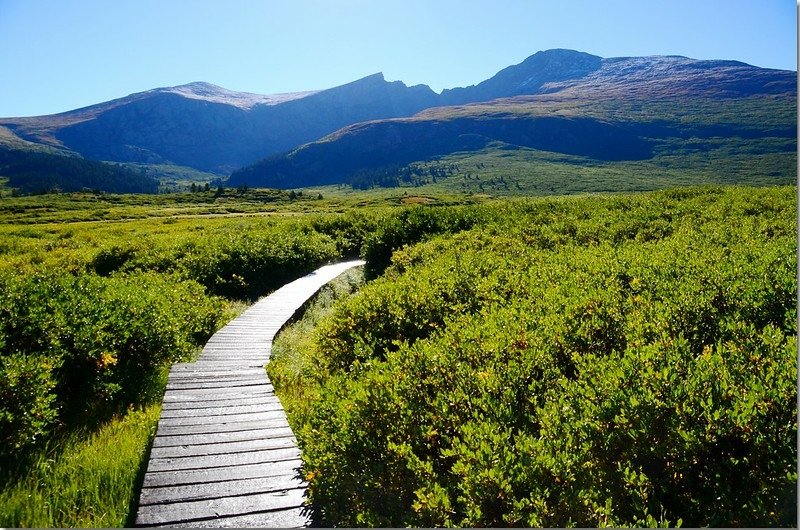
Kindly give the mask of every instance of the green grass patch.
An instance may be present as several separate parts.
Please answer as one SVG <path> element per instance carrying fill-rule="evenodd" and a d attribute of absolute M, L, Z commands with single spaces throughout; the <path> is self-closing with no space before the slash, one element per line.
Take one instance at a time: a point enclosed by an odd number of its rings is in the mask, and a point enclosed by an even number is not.
<path fill-rule="evenodd" d="M 315 379 L 318 374 L 319 362 L 313 355 L 316 339 L 315 332 L 317 324 L 331 313 L 334 303 L 355 293 L 365 283 L 363 267 L 357 267 L 347 271 L 321 288 L 308 305 L 300 319 L 286 326 L 275 339 L 267 371 L 289 419 L 290 425 L 295 429 L 303 425 L 310 412 L 308 407 L 312 405 L 319 389 L 319 380 Z"/>
<path fill-rule="evenodd" d="M 113 419 L 92 433 L 74 432 L 65 438 L 51 441 L 46 448 L 20 469 L 4 471 L 3 484 L 0 493 L 0 526 L 7 527 L 63 528 L 68 527 L 123 527 L 131 524 L 130 511 L 137 501 L 139 484 L 146 468 L 150 444 L 154 436 L 161 409 L 160 404 L 154 404 Z"/>

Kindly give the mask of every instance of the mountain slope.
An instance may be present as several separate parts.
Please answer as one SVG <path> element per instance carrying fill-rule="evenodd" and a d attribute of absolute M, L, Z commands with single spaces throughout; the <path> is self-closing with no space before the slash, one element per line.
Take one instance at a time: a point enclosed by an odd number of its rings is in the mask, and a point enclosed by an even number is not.
<path fill-rule="evenodd" d="M 547 90 L 545 85 L 562 81 L 583 79 L 600 68 L 603 62 L 601 57 L 571 50 L 555 49 L 535 53 L 519 64 L 505 68 L 491 78 L 473 86 L 442 91 L 440 105 L 454 105 L 514 96 L 536 94 Z"/>
<path fill-rule="evenodd" d="M 230 183 L 257 186 L 297 187 L 347 182 L 371 172 L 385 174 L 385 168 L 396 168 L 457 153 L 483 151 L 490 145 L 502 145 L 505 150 L 526 148 L 581 157 L 586 162 L 653 160 L 675 154 L 685 155 L 704 148 L 732 152 L 737 141 L 746 138 L 763 153 L 791 157 L 796 149 L 796 73 L 764 69 L 732 61 L 697 61 L 682 56 L 602 59 L 576 52 L 555 50 L 540 53 L 475 87 L 443 93 L 441 97 L 459 100 L 502 94 L 509 96 L 486 102 L 431 108 L 409 118 L 373 121 L 349 126 L 320 140 L 232 173 Z M 530 90 L 531 95 L 513 95 Z"/>
<path fill-rule="evenodd" d="M 671 150 L 691 150 L 712 137 L 765 139 L 758 148 L 767 153 L 785 153 L 795 139 L 797 79 L 794 72 L 763 69 L 733 61 L 701 61 L 675 56 L 604 58 L 580 52 L 560 49 L 539 52 L 475 85 L 436 93 L 425 85 L 407 86 L 399 81 L 387 82 L 380 73 L 328 90 L 266 96 L 232 91 L 206 83 L 154 89 L 85 108 L 49 116 L 0 119 L 0 146 L 20 150 L 40 149 L 92 159 L 144 164 L 184 166 L 221 175 L 243 168 L 232 175 L 231 184 L 289 187 L 347 181 L 355 175 L 459 153 L 473 153 L 502 144 L 507 158 L 515 150 L 531 149 L 603 162 L 653 160 Z"/>
<path fill-rule="evenodd" d="M 43 193 L 57 190 L 67 192 L 87 189 L 118 193 L 156 193 L 158 189 L 158 182 L 141 173 L 111 164 L 70 156 L 59 155 L 43 151 L 12 149 L 0 146 L 0 175 L 7 178 L 9 186 L 24 193 Z"/>
<path fill-rule="evenodd" d="M 170 163 L 223 173 L 273 153 L 282 152 L 359 121 L 411 115 L 436 103 L 436 94 L 425 86 L 407 87 L 401 82 L 386 82 L 380 73 L 342 86 L 322 91 L 265 96 L 230 91 L 204 82 L 152 90 L 77 110 L 50 116 L 0 119 L 0 125 L 22 139 L 71 151 L 92 159 L 147 163 Z"/>

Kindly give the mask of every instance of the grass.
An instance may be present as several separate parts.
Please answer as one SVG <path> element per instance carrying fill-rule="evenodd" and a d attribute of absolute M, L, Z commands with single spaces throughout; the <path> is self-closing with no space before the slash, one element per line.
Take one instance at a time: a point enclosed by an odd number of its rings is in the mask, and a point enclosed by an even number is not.
<path fill-rule="evenodd" d="M 4 527 L 35 527 L 39 528 L 76 527 L 122 527 L 131 524 L 130 516 L 138 495 L 138 489 L 146 467 L 150 444 L 155 432 L 161 409 L 161 404 L 152 404 L 140 410 L 133 410 L 121 417 L 116 417 L 91 434 L 73 433 L 64 439 L 55 441 L 24 465 L 24 471 L 6 476 L 0 494 L 0 524 Z"/>
<path fill-rule="evenodd" d="M 470 204 L 487 201 L 491 195 L 516 195 L 504 189 L 513 186 L 512 176 L 523 186 L 537 178 L 539 194 L 587 192 L 587 180 L 599 191 L 612 190 L 615 183 L 629 178 L 643 186 L 665 185 L 671 180 L 656 181 L 660 170 L 676 175 L 686 169 L 679 163 L 665 169 L 640 163 L 611 167 L 568 156 L 523 149 L 514 154 L 498 150 L 453 159 L 462 173 L 421 188 L 375 189 L 366 193 L 336 186 L 304 191 L 297 200 L 290 200 L 287 193 L 270 190 L 226 190 L 222 197 L 214 197 L 214 192 L 164 195 L 62 194 L 0 199 L 0 267 L 20 271 L 39 263 L 79 271 L 101 249 L 120 241 L 136 241 L 142 248 L 167 247 L 224 235 L 231 231 L 255 231 L 301 216 L 351 211 L 355 208 L 383 209 L 411 203 Z M 50 442 L 23 464 L 3 468 L 0 474 L 0 527 L 109 527 L 130 524 L 129 515 L 160 410 L 155 404 L 103 423 L 96 429 L 77 431 Z M 302 422 L 312 389 L 302 384 L 303 379 L 317 370 L 312 361 L 302 356 L 313 339 L 313 329 L 335 300 L 350 294 L 363 282 L 357 271 L 352 271 L 321 291 L 301 320 L 286 328 L 277 338 L 268 372 L 283 371 L 278 392 L 294 427 Z M 246 307 L 232 303 L 229 308 L 231 318 Z M 465 191 L 458 183 L 470 172 Z M 523 170 L 526 156 L 535 162 Z M 683 180 L 691 184 L 695 177 L 688 173 Z M 716 172 L 723 177 L 727 170 L 723 167 Z M 778 157 L 777 165 L 788 161 Z M 744 165 L 735 171 L 749 170 Z"/>
<path fill-rule="evenodd" d="M 667 188 L 707 184 L 739 184 L 755 186 L 790 185 L 796 182 L 797 158 L 792 139 L 761 139 L 757 140 L 707 139 L 701 143 L 683 142 L 660 148 L 652 160 L 605 162 L 588 158 L 513 146 L 497 142 L 480 151 L 456 153 L 420 165 L 456 168 L 450 175 L 434 182 L 429 176 L 424 186 L 403 189 L 408 193 L 433 195 L 462 194 L 489 194 L 496 197 L 513 196 L 542 196 L 651 191 Z"/>
<path fill-rule="evenodd" d="M 306 408 L 311 401 L 309 393 L 318 391 L 319 387 L 306 384 L 318 372 L 318 368 L 308 353 L 312 349 L 315 342 L 314 334 L 317 323 L 331 311 L 335 302 L 353 293 L 365 283 L 363 267 L 357 267 L 347 271 L 323 287 L 311 300 L 301 318 L 285 327 L 276 338 L 273 345 L 270 361 L 267 367 L 268 375 L 275 386 L 275 390 L 286 412 L 291 427 L 297 430 L 304 422 Z"/>
<path fill-rule="evenodd" d="M 367 192 L 353 190 L 348 186 L 329 186 L 322 188 L 309 188 L 294 200 L 290 199 L 289 192 L 269 189 L 251 189 L 244 191 L 227 188 L 221 196 L 217 196 L 215 191 L 194 193 L 188 192 L 155 195 L 74 193 L 39 195 L 12 198 L 5 194 L 0 201 L 0 225 L 35 225 L 51 224 L 56 229 L 65 224 L 81 223 L 124 222 L 149 219 L 164 219 L 166 223 L 188 219 L 201 219 L 254 216 L 281 216 L 314 213 L 332 213 L 343 212 L 354 207 L 388 207 L 401 205 L 409 194 L 418 194 L 417 190 L 393 188 L 371 190 Z M 458 193 L 440 191 L 428 199 L 441 204 L 467 204 L 477 202 L 474 198 Z M 324 199 L 317 199 L 321 192 Z"/>

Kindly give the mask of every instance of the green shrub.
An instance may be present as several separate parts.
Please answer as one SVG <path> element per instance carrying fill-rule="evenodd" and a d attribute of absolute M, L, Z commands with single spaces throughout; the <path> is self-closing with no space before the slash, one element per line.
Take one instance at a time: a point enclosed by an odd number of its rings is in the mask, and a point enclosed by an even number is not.
<path fill-rule="evenodd" d="M 480 207 L 435 207 L 413 206 L 391 214 L 381 219 L 373 233 L 365 239 L 361 254 L 366 262 L 365 271 L 367 279 L 373 279 L 382 274 L 391 261 L 392 253 L 406 245 L 411 245 L 422 241 L 436 234 L 458 232 L 486 222 L 499 212 L 499 211 Z"/>
<path fill-rule="evenodd" d="M 333 526 L 642 526 L 679 523 L 690 526 L 789 526 L 796 520 L 797 281 L 794 190 L 710 190 L 678 198 L 667 194 L 560 202 L 549 209 L 538 203 L 515 209 L 505 221 L 434 239 L 396 254 L 387 273 L 338 305 L 318 326 L 317 344 L 308 353 L 319 360 L 322 387 L 314 393 L 299 435 L 312 499 L 325 524 Z"/>
<path fill-rule="evenodd" d="M 4 448 L 0 455 L 11 453 L 30 447 L 46 436 L 57 417 L 54 389 L 53 371 L 57 366 L 58 361 L 34 355 L 13 354 L 0 357 L 0 430 L 1 436 L 0 443 Z"/>
<path fill-rule="evenodd" d="M 8 276 L 0 280 L 0 336 L 5 337 L 0 353 L 3 372 L 3 421 L 8 427 L 7 435 L 16 441 L 4 447 L 3 453 L 31 444 L 46 431 L 55 418 L 70 422 L 82 422 L 147 400 L 161 368 L 179 360 L 185 360 L 217 329 L 224 308 L 221 300 L 207 297 L 199 284 L 164 275 L 149 273 L 105 278 L 89 274 L 74 275 L 51 271 L 41 271 L 25 277 Z"/>
<path fill-rule="evenodd" d="M 98 251 L 87 266 L 90 271 L 103 275 L 124 272 L 150 271 L 164 273 L 174 273 L 203 285 L 208 293 L 234 299 L 255 299 L 312 270 L 319 265 L 338 258 L 337 245 L 330 236 L 316 232 L 308 227 L 282 225 L 263 230 L 228 231 L 203 238 L 196 236 L 179 241 L 171 245 L 149 245 L 138 242 L 121 245 L 115 244 Z"/>
<path fill-rule="evenodd" d="M 248 233 L 221 238 L 201 247 L 176 262 L 176 268 L 181 274 L 202 284 L 212 293 L 230 298 L 253 299 L 309 272 L 320 265 L 337 258 L 336 245 L 330 237 L 308 230 L 298 230 L 256 234 Z"/>
<path fill-rule="evenodd" d="M 358 258 L 365 241 L 376 229 L 377 223 L 375 216 L 356 211 L 350 211 L 341 215 L 325 215 L 312 220 L 311 225 L 315 231 L 330 237 L 335 241 L 338 254 L 341 258 L 352 259 Z"/>

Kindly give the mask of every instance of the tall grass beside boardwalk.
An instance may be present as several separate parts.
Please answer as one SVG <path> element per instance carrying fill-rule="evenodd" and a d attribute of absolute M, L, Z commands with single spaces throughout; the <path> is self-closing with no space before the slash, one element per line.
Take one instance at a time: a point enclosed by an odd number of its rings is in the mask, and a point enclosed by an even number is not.
<path fill-rule="evenodd" d="M 24 464 L 24 471 L 12 474 L 4 471 L 0 488 L 0 527 L 123 527 L 131 524 L 139 485 L 145 469 L 151 442 L 156 430 L 161 408 L 161 404 L 154 404 L 113 419 L 92 434 L 74 433 L 64 439 L 51 441 L 47 448 Z"/>
<path fill-rule="evenodd" d="M 318 398 L 316 394 L 321 388 L 316 378 L 319 374 L 319 361 L 310 355 L 316 343 L 315 329 L 320 320 L 329 316 L 333 309 L 334 303 L 354 293 L 365 284 L 364 266 L 350 269 L 326 285 L 313 297 L 300 318 L 282 329 L 275 340 L 267 369 L 268 375 L 285 410 L 292 429 L 299 429 L 305 422 L 310 411 L 308 407 Z"/>

